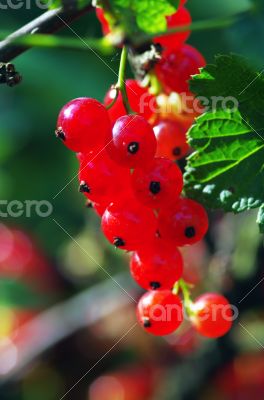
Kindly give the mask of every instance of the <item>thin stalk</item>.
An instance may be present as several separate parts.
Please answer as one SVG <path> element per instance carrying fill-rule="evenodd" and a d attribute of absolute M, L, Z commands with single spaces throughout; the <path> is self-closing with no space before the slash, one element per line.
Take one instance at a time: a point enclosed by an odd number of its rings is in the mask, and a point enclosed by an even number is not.
<path fill-rule="evenodd" d="M 180 290 L 182 293 L 184 302 L 184 306 L 189 316 L 193 314 L 192 308 L 193 304 L 191 297 L 190 290 L 190 286 L 184 279 L 180 279 L 180 280 L 176 282 L 174 286 L 173 291 L 174 294 L 178 294 Z"/>
<path fill-rule="evenodd" d="M 61 7 L 47 11 L 14 32 L 0 42 L 0 62 L 9 62 L 19 55 L 28 50 L 31 47 L 19 44 L 14 44 L 14 41 L 27 35 L 42 34 L 51 34 L 60 30 L 74 21 L 94 9 L 93 8 L 90 3 L 83 6 L 83 7 L 76 9 L 76 1 L 68 0 L 68 7 Z"/>
<path fill-rule="evenodd" d="M 115 91 L 115 95 L 113 99 L 106 107 L 107 110 L 109 110 L 115 103 L 118 97 L 119 93 L 119 89 L 115 87 L 114 89 Z"/>
<path fill-rule="evenodd" d="M 123 46 L 121 56 L 120 64 L 119 68 L 118 83 L 117 81 L 116 89 L 120 91 L 122 96 L 123 103 L 127 113 L 130 114 L 134 113 L 130 106 L 127 94 L 125 82 L 125 77 L 126 65 L 128 57 L 128 50 L 126 46 Z"/>
<path fill-rule="evenodd" d="M 164 31 L 157 32 L 153 34 L 147 35 L 143 35 L 139 37 L 138 41 L 136 41 L 137 45 L 145 43 L 147 39 L 149 40 L 158 37 L 158 36 L 169 35 L 182 32 L 189 31 L 189 30 L 193 32 L 200 31 L 204 31 L 208 30 L 226 28 L 232 26 L 238 20 L 238 16 L 232 16 L 232 17 L 212 19 L 206 20 L 196 21 L 188 25 L 184 25 L 169 29 L 164 32 Z"/>
<path fill-rule="evenodd" d="M 110 55 L 114 53 L 114 48 L 111 44 L 107 38 L 102 38 L 98 39 L 94 38 L 85 38 L 81 41 L 78 39 L 71 37 L 63 37 L 55 35 L 39 34 L 35 34 L 33 35 L 27 35 L 16 38 L 12 40 L 12 45 L 20 45 L 29 47 L 50 48 L 63 48 L 80 50 L 84 50 L 86 51 L 90 49 L 95 50 L 99 52 L 104 55 Z M 5 33 L 0 31 L 0 39 L 5 37 Z"/>

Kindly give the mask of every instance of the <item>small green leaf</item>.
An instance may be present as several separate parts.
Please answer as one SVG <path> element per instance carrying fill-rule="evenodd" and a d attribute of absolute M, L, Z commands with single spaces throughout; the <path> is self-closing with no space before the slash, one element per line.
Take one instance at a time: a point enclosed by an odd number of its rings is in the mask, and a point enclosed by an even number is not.
<path fill-rule="evenodd" d="M 259 209 L 258 215 L 257 218 L 257 223 L 259 224 L 259 228 L 261 233 L 264 233 L 264 205 L 263 203 Z"/>
<path fill-rule="evenodd" d="M 136 19 L 139 27 L 142 31 L 149 33 L 153 33 L 161 31 L 166 31 L 167 27 L 166 19 L 165 17 L 172 14 L 176 11 L 177 7 L 173 6 L 171 1 L 163 0 L 135 0 L 135 8 L 137 15 Z"/>
<path fill-rule="evenodd" d="M 131 34 L 137 31 L 142 31 L 148 33 L 153 33 L 166 30 L 167 26 L 165 17 L 174 13 L 177 9 L 180 0 L 110 0 L 112 9 L 116 15 L 117 19 L 121 21 L 127 33 Z"/>
<path fill-rule="evenodd" d="M 65 3 L 65 6 L 67 6 L 67 2 L 63 0 L 42 0 L 43 5 L 44 4 L 47 4 L 47 8 L 52 9 L 58 8 L 63 6 Z M 76 0 L 76 5 L 77 9 L 80 9 L 91 3 L 91 0 Z"/>
<path fill-rule="evenodd" d="M 58 8 L 62 6 L 62 0 L 42 0 L 41 2 L 46 5 L 47 5 L 48 10 L 49 9 L 53 9 Z"/>

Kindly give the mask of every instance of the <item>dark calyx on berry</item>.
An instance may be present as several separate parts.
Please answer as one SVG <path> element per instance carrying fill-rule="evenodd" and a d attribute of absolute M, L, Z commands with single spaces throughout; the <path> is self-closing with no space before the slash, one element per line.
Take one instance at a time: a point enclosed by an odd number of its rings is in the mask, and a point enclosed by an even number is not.
<path fill-rule="evenodd" d="M 173 148 L 172 154 L 175 156 L 180 156 L 181 154 L 181 148 L 180 147 L 177 147 Z"/>
<path fill-rule="evenodd" d="M 87 185 L 85 181 L 81 181 L 79 187 L 79 192 L 84 193 L 90 193 L 90 189 L 88 185 Z"/>
<path fill-rule="evenodd" d="M 161 189 L 160 182 L 155 181 L 151 181 L 153 182 L 150 182 L 149 189 L 152 194 L 154 194 L 154 195 L 159 193 Z"/>
<path fill-rule="evenodd" d="M 161 286 L 159 282 L 150 282 L 150 287 L 154 290 L 159 289 Z"/>
<path fill-rule="evenodd" d="M 62 129 L 61 127 L 60 127 L 56 129 L 55 132 L 56 137 L 59 138 L 64 141 L 66 140 L 65 134 Z"/>
<path fill-rule="evenodd" d="M 195 236 L 196 232 L 194 227 L 192 226 L 188 226 L 190 227 L 186 227 L 185 232 L 185 236 L 188 238 L 193 238 Z"/>
<path fill-rule="evenodd" d="M 127 147 L 128 151 L 130 154 L 134 154 L 138 152 L 139 148 L 139 143 L 137 142 L 133 142 L 129 143 Z"/>
<path fill-rule="evenodd" d="M 150 328 L 151 327 L 151 323 L 149 318 L 148 317 L 144 317 L 143 320 L 143 326 L 146 328 Z"/>
<path fill-rule="evenodd" d="M 115 238 L 114 239 L 113 244 L 117 247 L 121 247 L 125 245 L 125 243 L 123 239 L 118 237 L 117 237 Z"/>

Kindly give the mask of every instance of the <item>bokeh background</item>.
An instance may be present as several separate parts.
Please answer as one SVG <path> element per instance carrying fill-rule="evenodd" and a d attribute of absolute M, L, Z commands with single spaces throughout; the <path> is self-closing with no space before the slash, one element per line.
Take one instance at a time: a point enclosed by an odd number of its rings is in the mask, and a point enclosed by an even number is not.
<path fill-rule="evenodd" d="M 249 400 L 264 400 L 264 315 L 263 311 L 264 291 L 264 256 L 262 239 L 257 230 L 254 211 L 241 216 L 211 214 L 211 228 L 205 241 L 186 252 L 186 278 L 196 284 L 195 295 L 207 290 L 219 290 L 226 294 L 232 303 L 239 307 L 240 316 L 230 334 L 217 341 L 201 340 L 186 323 L 178 334 L 168 339 L 157 339 L 146 334 L 137 326 L 131 329 L 135 323 L 135 304 L 118 284 L 135 297 L 141 294 L 128 275 L 127 257 L 110 247 L 100 233 L 100 222 L 94 213 L 85 207 L 83 198 L 78 192 L 76 157 L 64 148 L 55 138 L 54 129 L 58 112 L 65 103 L 75 97 L 88 96 L 102 100 L 106 91 L 117 79 L 120 51 L 106 57 L 100 55 L 111 68 L 107 67 L 98 57 L 86 48 L 82 51 L 34 48 L 15 59 L 16 68 L 23 74 L 23 83 L 13 88 L 0 86 L 0 200 L 47 200 L 53 204 L 53 212 L 50 217 L 42 218 L 32 213 L 31 217 L 1 218 L 0 229 L 0 398 L 6 400 L 59 400 L 85 374 L 83 378 L 64 398 L 78 400 Z M 245 55 L 259 70 L 264 67 L 264 16 L 249 10 L 253 3 L 249 0 L 188 0 L 188 6 L 194 20 L 223 17 L 243 13 L 240 21 L 230 28 L 193 33 L 188 42 L 198 48 L 211 63 L 215 54 L 232 52 Z M 29 8 L 0 10 L 0 35 L 17 29 L 41 13 L 32 0 Z M 94 13 L 89 13 L 71 26 L 82 37 L 101 37 L 101 29 Z M 59 35 L 73 35 L 66 27 Z M 115 282 L 108 277 L 114 275 Z"/>

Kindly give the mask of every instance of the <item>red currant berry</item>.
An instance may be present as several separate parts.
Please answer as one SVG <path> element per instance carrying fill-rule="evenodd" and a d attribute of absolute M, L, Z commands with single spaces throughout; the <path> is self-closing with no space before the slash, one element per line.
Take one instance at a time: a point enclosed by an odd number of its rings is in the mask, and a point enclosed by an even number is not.
<path fill-rule="evenodd" d="M 131 79 L 126 81 L 126 89 L 128 97 L 129 103 L 134 112 L 142 116 L 146 119 L 149 119 L 151 116 L 157 109 L 155 97 L 149 93 L 147 88 L 141 87 L 137 81 Z M 108 110 L 109 116 L 113 124 L 117 121 L 116 120 L 127 113 L 123 104 L 121 93 L 119 93 L 116 101 L 112 107 Z M 116 95 L 116 89 L 112 88 L 107 93 L 104 100 L 104 104 L 107 106 L 112 102 Z"/>
<path fill-rule="evenodd" d="M 108 201 L 108 204 L 118 196 L 120 192 L 125 191 L 130 179 L 130 171 L 119 166 L 110 158 L 105 150 L 99 152 L 95 150 L 84 156 L 80 163 L 79 173 L 80 189 L 90 200 L 97 202 L 104 202 Z"/>
<path fill-rule="evenodd" d="M 206 63 L 205 60 L 198 50 L 189 45 L 186 44 L 181 47 L 177 49 L 168 50 L 163 53 L 162 58 L 156 66 L 156 72 L 159 79 L 163 85 L 166 92 L 169 93 L 173 91 L 181 93 L 189 91 L 189 87 L 188 82 L 191 78 L 191 74 L 192 75 L 199 73 L 199 68 L 204 67 Z"/>
<path fill-rule="evenodd" d="M 93 208 L 98 216 L 101 217 L 104 213 L 109 204 L 109 203 L 105 202 L 107 203 L 100 202 L 102 203 L 93 203 Z"/>
<path fill-rule="evenodd" d="M 131 168 L 143 165 L 154 158 L 157 144 L 153 129 L 147 121 L 142 117 L 138 115 L 125 115 L 117 120 L 113 128 L 112 135 L 112 140 L 107 147 L 109 155 L 113 160 L 122 165 Z"/>
<path fill-rule="evenodd" d="M 140 323 L 147 332 L 159 336 L 167 335 L 173 333 L 180 325 L 182 323 L 183 317 L 182 303 L 179 297 L 168 290 L 155 290 L 145 293 L 140 299 L 137 308 L 137 317 Z"/>
<path fill-rule="evenodd" d="M 143 248 L 133 253 L 130 263 L 130 271 L 132 276 L 139 285 L 146 290 L 154 289 L 172 289 L 175 282 L 181 278 L 183 271 L 183 259 L 179 250 L 172 244 L 161 239 L 157 238 Z"/>
<path fill-rule="evenodd" d="M 131 198 L 125 199 L 125 198 L 120 201 L 111 203 L 105 211 L 102 217 L 102 230 L 109 242 L 119 248 L 126 250 L 136 250 L 144 245 L 149 241 L 153 240 L 156 234 L 157 228 L 157 220 L 153 211 L 143 206 L 132 197 Z"/>
<path fill-rule="evenodd" d="M 84 160 L 85 156 L 83 153 L 79 152 L 77 154 L 76 152 L 76 157 L 80 164 L 83 160 Z"/>
<path fill-rule="evenodd" d="M 88 152 L 99 146 L 104 146 L 111 133 L 111 125 L 107 111 L 103 105 L 95 99 L 89 98 L 78 98 L 71 101 L 63 107 L 59 114 L 57 125 L 56 135 L 63 140 L 64 144 L 70 149 L 76 152 Z"/>
<path fill-rule="evenodd" d="M 171 208 L 163 210 L 162 209 L 159 215 L 159 231 L 163 239 L 171 240 L 178 246 L 191 245 L 202 239 L 208 230 L 208 218 L 205 209 L 198 203 L 190 199 L 183 198 L 178 200 Z"/>
<path fill-rule="evenodd" d="M 110 33 L 111 31 L 109 24 L 104 14 L 104 12 L 102 8 L 98 7 L 96 7 L 96 15 L 101 24 L 102 30 L 104 35 L 106 35 Z"/>
<path fill-rule="evenodd" d="M 181 32 L 173 34 L 159 36 L 154 39 L 154 42 L 161 44 L 164 48 L 171 49 L 176 48 L 183 44 L 187 40 L 190 35 L 191 31 L 184 31 L 186 32 Z M 192 21 L 191 15 L 187 9 L 183 7 L 180 7 L 177 12 L 171 15 L 166 17 L 167 21 L 167 28 L 169 29 L 178 27 L 183 26 L 190 25 Z"/>
<path fill-rule="evenodd" d="M 232 308 L 228 301 L 224 296 L 214 293 L 207 293 L 197 298 L 193 306 L 193 314 L 191 318 L 192 323 L 197 331 L 202 335 L 211 338 L 215 338 L 220 337 L 224 335 L 231 329 L 233 317 L 233 313 Z"/>
<path fill-rule="evenodd" d="M 154 208 L 158 208 L 166 206 L 176 201 L 182 190 L 183 186 L 183 177 L 180 168 L 171 160 L 164 158 L 156 158 L 145 166 L 146 167 L 136 168 L 132 175 L 132 184 L 135 195 L 139 201 L 148 206 Z"/>
<path fill-rule="evenodd" d="M 153 128 L 157 141 L 157 148 L 156 157 L 165 157 L 173 161 L 183 158 L 188 152 L 189 148 L 187 141 L 184 127 L 178 121 L 170 120 L 162 120 Z"/>

